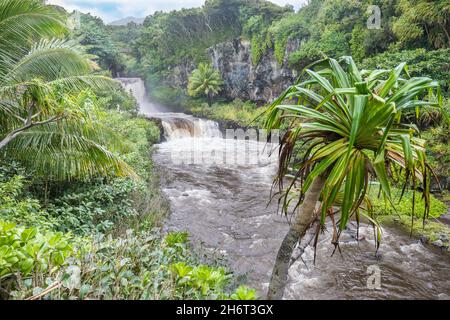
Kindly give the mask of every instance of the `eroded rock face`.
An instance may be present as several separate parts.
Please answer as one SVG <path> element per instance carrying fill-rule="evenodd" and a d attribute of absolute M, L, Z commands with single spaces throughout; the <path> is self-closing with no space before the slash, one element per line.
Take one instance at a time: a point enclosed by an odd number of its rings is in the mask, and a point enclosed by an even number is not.
<path fill-rule="evenodd" d="M 287 47 L 286 58 L 282 65 L 278 63 L 272 49 L 263 55 L 257 65 L 253 65 L 251 55 L 251 45 L 249 41 L 241 39 L 235 39 L 233 40 L 218 44 L 208 50 L 213 66 L 220 71 L 225 83 L 223 94 L 231 99 L 238 98 L 244 100 L 250 100 L 262 102 L 272 101 L 274 99 L 295 80 L 296 76 L 295 72 L 289 69 L 287 65 L 287 57 L 289 53 L 298 49 L 298 42 L 294 41 L 290 41 Z"/>
<path fill-rule="evenodd" d="M 226 98 L 233 99 L 250 100 L 258 102 L 265 103 L 274 99 L 295 80 L 297 76 L 296 72 L 288 68 L 287 58 L 291 52 L 298 50 L 299 45 L 299 41 L 289 41 L 287 46 L 285 58 L 282 65 L 279 64 L 272 49 L 263 55 L 257 65 L 253 65 L 251 55 L 251 45 L 249 41 L 242 39 L 235 39 L 222 43 L 218 44 L 208 49 L 208 54 L 214 67 L 219 70 L 224 81 L 224 87 L 222 93 Z M 171 70 L 168 78 L 167 83 L 175 87 L 186 88 L 188 83 L 188 78 L 196 66 L 192 61 L 186 61 Z"/>
<path fill-rule="evenodd" d="M 178 88 L 186 88 L 188 84 L 188 80 L 193 71 L 196 67 L 195 63 L 193 61 L 186 59 L 184 62 L 169 70 L 169 75 L 167 79 L 166 78 L 167 85 Z"/>

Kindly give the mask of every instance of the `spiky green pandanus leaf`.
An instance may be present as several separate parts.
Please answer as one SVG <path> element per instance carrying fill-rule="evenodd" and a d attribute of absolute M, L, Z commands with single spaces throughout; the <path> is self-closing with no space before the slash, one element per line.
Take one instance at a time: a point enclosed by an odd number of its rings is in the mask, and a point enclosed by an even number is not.
<path fill-rule="evenodd" d="M 413 136 L 418 133 L 417 127 L 399 124 L 403 111 L 415 107 L 420 108 L 433 102 L 424 100 L 426 96 L 434 96 L 428 92 L 438 90 L 436 82 L 426 78 L 409 78 L 405 62 L 392 70 L 359 71 L 351 58 L 345 57 L 340 59 L 346 66 L 332 59 L 321 60 L 319 64 L 313 64 L 314 70 L 306 70 L 296 84 L 285 91 L 268 109 L 266 125 L 266 129 L 279 129 L 282 125 L 290 128 L 289 133 L 296 132 L 295 136 L 291 134 L 288 143 L 282 144 L 280 153 L 283 159 L 280 163 L 278 183 L 283 190 L 283 176 L 291 174 L 290 167 L 296 168 L 288 189 L 281 193 L 287 198 L 302 198 L 292 193 L 299 189 L 302 196 L 318 176 L 326 178 L 322 193 L 321 221 L 323 225 L 335 206 L 340 206 L 341 212 L 340 226 L 334 225 L 335 229 L 344 230 L 353 215 L 367 215 L 373 223 L 377 248 L 381 239 L 381 232 L 367 195 L 369 185 L 378 180 L 383 196 L 392 202 L 390 175 L 394 168 L 402 168 L 406 175 L 405 184 L 411 183 L 408 175 L 421 182 L 424 192 L 423 198 L 428 204 L 430 177 L 427 167 L 424 144 Z M 296 152 L 301 145 L 309 146 L 299 162 Z M 294 188 L 297 183 L 302 188 Z M 282 208 L 288 210 L 288 205 Z"/>

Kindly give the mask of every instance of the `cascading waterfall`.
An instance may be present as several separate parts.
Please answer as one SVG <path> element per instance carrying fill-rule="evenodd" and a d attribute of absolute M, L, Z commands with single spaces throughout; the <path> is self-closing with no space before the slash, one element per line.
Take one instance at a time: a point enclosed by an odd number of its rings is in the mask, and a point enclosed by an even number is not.
<path fill-rule="evenodd" d="M 222 134 L 217 123 L 213 121 L 205 120 L 182 114 L 162 114 L 154 116 L 160 118 L 164 130 L 164 134 L 167 141 L 186 138 L 221 138 Z"/>
<path fill-rule="evenodd" d="M 172 140 L 186 138 L 217 138 L 222 137 L 218 124 L 212 121 L 200 119 L 180 113 L 171 113 L 165 108 L 154 103 L 149 100 L 143 80 L 140 78 L 117 78 L 116 80 L 121 83 L 125 90 L 131 92 L 139 104 L 141 113 L 150 117 L 151 118 L 160 119 L 163 127 L 166 140 Z"/>
<path fill-rule="evenodd" d="M 138 103 L 140 107 L 140 112 L 145 115 L 150 115 L 163 112 L 167 112 L 167 109 L 157 104 L 150 102 L 147 93 L 144 82 L 141 78 L 116 78 L 116 80 L 120 82 L 125 90 L 132 93 Z"/>

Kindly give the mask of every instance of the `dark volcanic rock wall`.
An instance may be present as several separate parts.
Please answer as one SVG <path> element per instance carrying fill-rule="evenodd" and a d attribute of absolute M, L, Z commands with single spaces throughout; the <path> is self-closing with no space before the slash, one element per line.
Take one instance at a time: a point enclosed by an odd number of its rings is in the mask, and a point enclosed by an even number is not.
<path fill-rule="evenodd" d="M 249 41 L 241 39 L 236 39 L 231 41 L 218 44 L 208 50 L 213 66 L 220 71 L 225 82 L 223 94 L 232 99 L 238 98 L 244 100 L 250 100 L 264 102 L 270 101 L 274 99 L 288 86 L 294 81 L 297 75 L 287 67 L 287 57 L 289 53 L 298 49 L 298 42 L 294 41 L 289 42 L 285 60 L 280 67 L 272 49 L 264 54 L 257 65 L 252 65 L 251 52 L 251 46 Z"/>
<path fill-rule="evenodd" d="M 232 99 L 250 100 L 265 103 L 274 99 L 288 86 L 295 80 L 297 74 L 288 68 L 287 58 L 290 53 L 296 51 L 299 46 L 298 41 L 290 41 L 287 47 L 284 64 L 280 66 L 275 57 L 273 50 L 270 50 L 262 56 L 258 64 L 253 66 L 251 55 L 251 46 L 249 41 L 242 39 L 235 39 L 222 43 L 218 44 L 208 49 L 208 53 L 213 66 L 220 71 L 225 84 L 222 92 L 227 98 Z M 167 84 L 174 87 L 186 88 L 188 83 L 188 78 L 196 66 L 192 61 L 188 60 L 170 70 L 170 75 L 166 80 Z"/>

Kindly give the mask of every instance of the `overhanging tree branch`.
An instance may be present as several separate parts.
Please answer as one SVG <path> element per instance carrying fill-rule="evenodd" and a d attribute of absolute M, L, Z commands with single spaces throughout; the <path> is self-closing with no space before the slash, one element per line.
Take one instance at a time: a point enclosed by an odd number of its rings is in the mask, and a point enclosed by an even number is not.
<path fill-rule="evenodd" d="M 6 136 L 1 142 L 0 140 L 0 149 L 4 148 L 5 147 L 18 136 L 24 132 L 25 131 L 30 129 L 34 127 L 41 126 L 55 122 L 59 121 L 65 117 L 65 115 L 58 115 L 50 118 L 44 121 L 36 122 L 31 121 L 36 117 L 29 113 L 28 117 L 24 126 L 21 127 L 14 130 L 8 134 Z"/>

